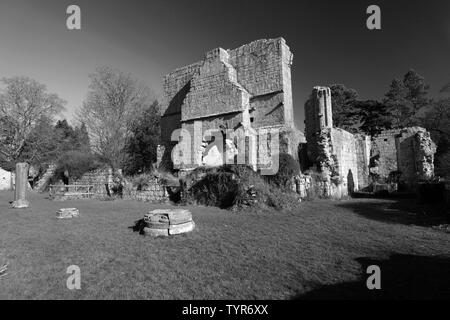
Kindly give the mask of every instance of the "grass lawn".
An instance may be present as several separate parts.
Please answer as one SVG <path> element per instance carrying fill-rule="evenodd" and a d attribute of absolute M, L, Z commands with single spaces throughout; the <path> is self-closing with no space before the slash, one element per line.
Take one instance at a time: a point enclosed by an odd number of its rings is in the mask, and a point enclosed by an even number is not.
<path fill-rule="evenodd" d="M 295 212 L 244 212 L 238 213 L 207 207 L 189 207 L 197 227 L 192 233 L 166 238 L 153 238 L 142 236 L 128 228 L 149 210 L 169 206 L 122 200 L 110 201 L 86 200 L 53 202 L 38 194 L 30 194 L 30 209 L 10 209 L 8 201 L 13 199 L 12 192 L 0 192 L 0 267 L 8 263 L 8 271 L 0 280 L 0 299 L 291 299 L 342 298 L 450 298 L 450 234 L 422 225 L 418 207 L 412 199 L 393 200 L 363 199 L 303 202 Z M 380 265 L 382 289 L 375 292 L 366 289 L 366 267 L 372 264 Z M 78 265 L 81 270 L 81 290 L 67 290 L 67 267 L 71 265 Z M 54 216 L 60 207 L 78 207 L 80 218 L 58 220 Z"/>

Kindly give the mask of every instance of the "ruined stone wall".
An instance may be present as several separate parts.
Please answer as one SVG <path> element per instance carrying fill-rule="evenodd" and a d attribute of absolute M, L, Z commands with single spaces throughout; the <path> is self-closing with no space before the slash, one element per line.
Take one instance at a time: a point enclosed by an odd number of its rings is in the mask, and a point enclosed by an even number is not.
<path fill-rule="evenodd" d="M 403 183 L 412 188 L 421 179 L 430 179 L 434 174 L 434 154 L 436 151 L 436 146 L 432 141 L 429 133 L 424 128 L 418 127 L 411 127 L 401 129 L 387 130 L 372 138 L 372 152 L 371 157 L 370 172 L 378 175 L 381 180 L 390 180 L 395 172 L 399 173 L 399 182 Z"/>
<path fill-rule="evenodd" d="M 218 48 L 207 53 L 203 60 L 188 66 L 177 69 L 164 77 L 164 100 L 162 104 L 162 115 L 166 122 L 174 122 L 176 127 L 180 127 L 180 121 L 184 121 L 237 111 L 242 111 L 246 106 L 246 92 L 249 93 L 249 108 L 256 111 L 253 127 L 272 125 L 283 125 L 290 126 L 293 122 L 291 79 L 290 70 L 293 56 L 283 38 L 265 39 L 255 41 L 232 50 L 226 50 Z M 163 141 L 167 140 L 168 134 L 163 133 Z M 277 114 L 273 118 L 270 114 Z M 176 118 L 181 114 L 181 119 Z M 165 129 L 170 130 L 166 125 Z"/>
<path fill-rule="evenodd" d="M 354 135 L 355 139 L 356 157 L 357 161 L 358 181 L 358 186 L 360 190 L 370 185 L 369 174 L 370 157 L 371 147 L 371 137 L 361 134 Z"/>
<path fill-rule="evenodd" d="M 196 119 L 234 112 L 248 110 L 250 94 L 237 82 L 237 71 L 229 62 L 229 53 L 223 49 L 219 48 L 207 53 L 202 65 L 192 78 L 190 90 L 185 99 L 185 104 L 182 108 L 182 121 Z"/>
<path fill-rule="evenodd" d="M 360 190 L 376 182 L 398 182 L 403 183 L 410 188 L 416 186 L 419 181 L 432 178 L 434 174 L 434 154 L 437 148 L 431 140 L 429 132 L 422 128 L 418 127 L 405 128 L 392 130 L 386 130 L 373 137 L 369 137 L 362 134 L 352 134 L 344 130 L 333 127 L 332 117 L 331 94 L 330 88 L 317 86 L 312 91 L 311 97 L 305 105 L 305 122 L 307 146 L 307 156 L 310 163 L 328 179 L 337 175 L 341 177 L 343 182 L 343 187 L 347 186 L 348 190 Z"/>
<path fill-rule="evenodd" d="M 397 136 L 396 134 L 396 139 L 398 158 L 398 169 L 401 173 L 399 180 L 409 186 L 415 186 L 419 180 L 425 180 L 431 178 L 434 174 L 434 154 L 436 151 L 436 147 L 430 137 L 430 133 L 423 128 L 419 127 L 403 128 Z"/>
<path fill-rule="evenodd" d="M 174 144 L 171 140 L 171 135 L 174 130 L 181 128 L 181 114 L 185 101 L 186 96 L 190 92 L 191 82 L 194 74 L 198 72 L 202 63 L 199 62 L 177 69 L 165 76 L 163 85 L 164 97 L 161 103 L 161 140 L 164 147 L 164 151 L 163 158 L 170 158 L 170 153 Z"/>
<path fill-rule="evenodd" d="M 397 145 L 396 137 L 401 131 L 396 129 L 394 130 L 387 130 L 382 132 L 378 135 L 372 138 L 372 146 L 370 164 L 370 172 L 377 177 L 381 179 L 387 179 L 390 173 L 398 170 Z"/>
<path fill-rule="evenodd" d="M 300 157 L 299 151 L 300 145 L 307 143 L 304 134 L 299 130 L 295 128 L 283 128 L 280 132 L 280 138 L 281 144 L 280 152 L 288 153 L 288 154 L 292 155 L 295 160 L 300 161 L 299 157 Z"/>
<path fill-rule="evenodd" d="M 359 189 L 358 167 L 358 163 L 356 147 L 356 140 L 354 135 L 342 129 L 336 128 L 332 128 L 331 130 L 332 152 L 336 157 L 339 174 L 342 180 L 343 188 L 348 188 L 353 191 Z"/>
<path fill-rule="evenodd" d="M 331 91 L 329 87 L 315 86 L 311 94 L 311 98 L 305 105 L 305 123 L 306 139 L 308 143 L 307 151 L 308 155 L 313 162 L 317 157 L 317 151 L 316 146 L 318 142 L 318 134 L 325 128 L 333 128 L 332 116 L 331 95 Z"/>
<path fill-rule="evenodd" d="M 253 96 L 260 96 L 290 89 L 283 86 L 289 80 L 282 78 L 286 75 L 283 72 L 283 56 L 291 55 L 288 46 L 283 38 L 276 39 L 264 39 L 255 41 L 232 50 L 228 50 L 230 57 L 230 63 L 237 69 L 237 81 Z M 290 58 L 289 63 L 293 60 Z"/>
<path fill-rule="evenodd" d="M 293 60 L 293 55 L 283 38 L 276 38 L 278 39 L 258 40 L 233 50 L 229 50 L 231 63 L 235 66 L 238 76 L 238 81 L 252 96 L 250 103 L 250 108 L 253 120 L 252 127 L 256 128 L 273 125 L 283 125 L 287 127 L 294 127 L 291 75 L 291 67 Z"/>
<path fill-rule="evenodd" d="M 342 129 L 325 127 L 319 132 L 314 135 L 314 144 L 310 145 L 309 140 L 307 143 L 309 154 L 315 156 L 309 160 L 314 164 L 317 171 L 322 174 L 324 181 L 318 181 L 323 184 L 319 189 L 324 189 L 323 196 L 327 197 L 340 198 L 349 194 L 350 192 L 359 190 L 367 184 L 366 179 L 360 176 L 368 171 L 368 165 L 366 171 L 363 167 L 368 163 L 368 157 L 370 145 L 368 137 L 361 135 L 355 135 Z"/>
<path fill-rule="evenodd" d="M 419 172 L 418 179 L 426 180 L 432 178 L 434 175 L 434 155 L 437 151 L 437 147 L 435 143 L 431 139 L 430 133 L 424 130 L 421 130 L 416 133 L 415 138 L 415 145 L 414 149 L 416 150 L 416 161 L 418 172 Z"/>
<path fill-rule="evenodd" d="M 257 129 L 263 127 L 282 127 L 294 129 L 291 80 L 291 67 L 293 56 L 283 38 L 258 40 L 232 50 L 226 50 L 218 48 L 206 53 L 204 59 L 199 62 L 176 70 L 166 76 L 164 80 L 164 92 L 165 98 L 162 104 L 161 135 L 164 147 L 164 155 L 159 158 L 169 158 L 175 143 L 171 142 L 171 134 L 175 129 L 182 128 L 190 134 L 190 165 L 184 168 L 195 166 L 198 162 L 198 151 L 204 143 L 203 137 L 197 137 L 194 133 L 194 127 L 201 128 L 201 132 L 205 133 L 208 129 L 230 129 L 234 130 L 241 127 L 246 131 L 250 128 Z M 287 151 L 296 157 L 297 151 L 297 146 L 294 141 L 286 141 Z M 291 137 L 297 140 L 305 140 L 300 133 Z"/>
<path fill-rule="evenodd" d="M 282 54 L 282 58 L 281 65 L 282 63 L 283 86 L 283 93 L 284 97 L 283 101 L 284 105 L 284 125 L 289 128 L 295 128 L 294 120 L 293 103 L 292 89 L 291 68 L 293 61 L 293 55 L 289 48 L 284 40 L 280 43 Z"/>
<path fill-rule="evenodd" d="M 238 127 L 240 123 L 245 122 L 243 113 L 233 113 L 229 114 L 205 118 L 201 120 L 192 120 L 183 122 L 183 129 L 187 130 L 191 138 L 190 144 L 191 146 L 190 163 L 177 168 L 191 168 L 200 164 L 201 156 L 199 153 L 206 138 L 205 134 L 209 131 L 211 134 L 211 139 L 216 134 L 220 134 L 220 128 L 227 128 L 232 129 Z M 197 130 L 194 129 L 197 125 Z"/>
<path fill-rule="evenodd" d="M 284 94 L 281 92 L 272 94 L 264 95 L 251 98 L 250 103 L 250 118 L 251 126 L 255 128 L 271 126 L 277 123 L 282 124 L 285 118 L 283 103 Z"/>
<path fill-rule="evenodd" d="M 152 202 L 156 203 L 165 202 L 169 200 L 169 196 L 165 186 L 156 178 L 148 180 L 145 187 L 141 190 L 136 190 L 136 188 L 130 188 L 129 186 L 123 190 L 123 199 L 130 200 L 134 200 L 146 202 Z"/>
<path fill-rule="evenodd" d="M 77 179 L 69 178 L 69 184 L 74 185 L 94 185 L 93 193 L 97 195 L 106 195 L 107 193 L 106 185 L 111 188 L 113 181 L 113 173 L 111 168 L 100 168 L 95 170 L 87 172 Z"/>
<path fill-rule="evenodd" d="M 329 87 L 315 86 L 311 94 L 311 100 L 305 104 L 305 119 L 307 138 L 324 128 L 329 128 L 333 127 L 332 115 L 331 96 L 331 91 Z"/>

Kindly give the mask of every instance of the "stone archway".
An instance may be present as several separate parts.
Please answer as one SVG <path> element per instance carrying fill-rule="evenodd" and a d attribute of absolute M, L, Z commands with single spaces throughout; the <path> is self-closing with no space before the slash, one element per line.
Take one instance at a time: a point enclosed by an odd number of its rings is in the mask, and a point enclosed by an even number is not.
<path fill-rule="evenodd" d="M 230 139 L 225 139 L 224 147 L 218 146 L 216 141 L 213 140 L 209 142 L 203 140 L 198 152 L 201 161 L 201 165 L 213 167 L 220 166 L 227 163 L 234 163 L 234 159 L 238 152 L 238 150 L 234 142 Z"/>

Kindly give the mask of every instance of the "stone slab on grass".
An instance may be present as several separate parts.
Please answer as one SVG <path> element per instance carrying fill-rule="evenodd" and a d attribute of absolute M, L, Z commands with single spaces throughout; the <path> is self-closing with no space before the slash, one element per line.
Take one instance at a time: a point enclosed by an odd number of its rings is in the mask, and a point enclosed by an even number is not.
<path fill-rule="evenodd" d="M 79 217 L 79 212 L 77 208 L 62 208 L 58 210 L 56 214 L 56 218 L 60 219 L 64 219 L 76 217 Z"/>

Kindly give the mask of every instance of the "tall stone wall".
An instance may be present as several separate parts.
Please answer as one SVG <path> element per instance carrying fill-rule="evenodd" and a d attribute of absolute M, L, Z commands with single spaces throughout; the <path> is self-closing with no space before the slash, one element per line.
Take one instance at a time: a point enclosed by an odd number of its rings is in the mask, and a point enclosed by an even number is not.
<path fill-rule="evenodd" d="M 369 174 L 370 157 L 371 147 L 371 137 L 361 134 L 354 135 L 355 139 L 356 155 L 357 162 L 358 180 L 358 186 L 360 190 L 370 185 Z"/>
<path fill-rule="evenodd" d="M 229 54 L 225 49 L 217 48 L 207 53 L 202 65 L 192 78 L 190 90 L 186 97 L 185 104 L 181 111 L 182 117 L 182 121 L 197 119 L 235 112 L 242 112 L 246 109 L 248 113 L 250 95 L 244 87 L 237 82 L 237 70 L 229 63 L 230 59 Z"/>
<path fill-rule="evenodd" d="M 339 174 L 342 180 L 343 188 L 354 191 L 359 189 L 359 175 L 356 140 L 354 135 L 342 129 L 332 127 L 331 132 L 332 152 L 336 157 Z"/>
<path fill-rule="evenodd" d="M 250 100 L 250 118 L 251 126 L 255 128 L 265 127 L 268 126 L 272 126 L 276 123 L 283 124 L 285 117 L 283 106 L 283 97 L 285 93 L 281 92 L 265 95 L 253 97 Z"/>
<path fill-rule="evenodd" d="M 409 186 L 414 186 L 421 180 L 425 180 L 431 178 L 434 174 L 434 154 L 436 151 L 436 147 L 430 137 L 430 133 L 423 128 L 419 127 L 403 128 L 396 137 L 398 160 L 398 169 L 401 173 L 399 180 Z"/>
<path fill-rule="evenodd" d="M 194 74 L 198 72 L 202 63 L 200 61 L 192 64 L 175 70 L 164 77 L 163 86 L 164 95 L 161 104 L 161 133 L 162 149 L 161 161 L 171 161 L 171 153 L 173 148 L 176 143 L 171 141 L 171 136 L 174 131 L 181 128 L 181 114 L 186 97 L 190 91 L 191 83 Z"/>
<path fill-rule="evenodd" d="M 400 132 L 402 130 L 387 130 L 382 132 L 378 135 L 372 138 L 372 144 L 370 164 L 370 172 L 374 175 L 382 179 L 388 178 L 390 173 L 398 170 L 397 144 L 396 137 Z"/>
<path fill-rule="evenodd" d="M 232 50 L 228 50 L 230 57 L 230 63 L 237 69 L 237 81 L 253 96 L 261 96 L 290 90 L 289 84 L 290 80 L 289 69 L 292 62 L 292 54 L 283 38 L 278 38 L 274 39 L 264 39 L 255 41 Z M 292 101 L 286 101 L 287 105 L 292 105 Z M 288 83 L 288 87 L 284 86 Z"/>
<path fill-rule="evenodd" d="M 288 127 L 294 127 L 291 73 L 291 67 L 293 60 L 293 55 L 283 38 L 276 38 L 278 39 L 258 40 L 230 51 L 230 60 L 237 70 L 238 81 L 252 96 L 250 103 L 250 108 L 253 112 L 253 122 L 252 127 L 257 128 L 262 126 L 277 125 L 281 124 Z"/>
<path fill-rule="evenodd" d="M 316 146 L 318 142 L 318 134 L 325 128 L 333 128 L 332 116 L 331 95 L 331 91 L 329 87 L 315 86 L 311 94 L 311 99 L 309 99 L 305 105 L 305 122 L 306 140 L 308 143 L 308 155 L 311 159 L 315 159 L 317 156 Z"/>
<path fill-rule="evenodd" d="M 194 128 L 201 129 L 202 134 L 212 129 L 222 130 L 243 128 L 246 132 L 250 129 L 256 129 L 264 127 L 282 127 L 286 129 L 294 129 L 291 76 L 291 67 L 293 56 L 283 38 L 258 40 L 232 50 L 225 50 L 219 47 L 207 53 L 201 61 L 176 70 L 165 76 L 164 81 L 164 93 L 165 97 L 162 105 L 161 136 L 164 147 L 164 154 L 160 159 L 169 158 L 175 143 L 171 142 L 171 135 L 174 130 L 181 128 L 190 134 L 188 143 L 191 147 L 189 164 L 183 167 L 187 168 L 198 165 L 198 158 L 197 151 L 202 149 L 205 140 L 194 135 Z M 297 152 L 294 142 L 289 141 L 287 150 L 295 156 Z M 296 140 L 304 140 L 301 136 Z"/>
<path fill-rule="evenodd" d="M 418 179 L 426 180 L 432 178 L 434 175 L 434 155 L 437 150 L 436 144 L 432 141 L 430 133 L 425 130 L 419 130 L 415 135 L 415 141 L 414 148 L 416 152 L 415 156 L 416 162 L 417 171 L 419 172 Z"/>
<path fill-rule="evenodd" d="M 419 127 L 411 127 L 392 130 L 387 130 L 372 138 L 372 150 L 370 168 L 371 173 L 377 175 L 379 179 L 386 180 L 391 179 L 393 174 L 399 174 L 399 182 L 403 183 L 407 186 L 412 187 L 420 180 L 431 178 L 434 174 L 434 154 L 436 151 L 436 147 L 426 129 Z"/>

